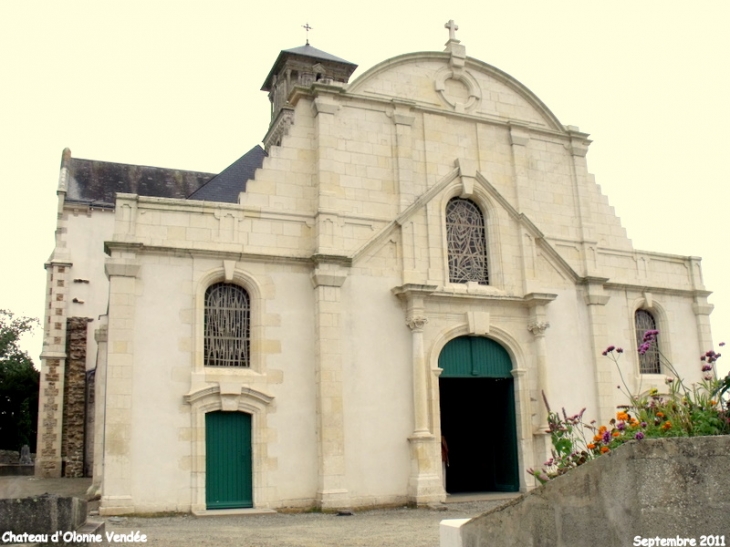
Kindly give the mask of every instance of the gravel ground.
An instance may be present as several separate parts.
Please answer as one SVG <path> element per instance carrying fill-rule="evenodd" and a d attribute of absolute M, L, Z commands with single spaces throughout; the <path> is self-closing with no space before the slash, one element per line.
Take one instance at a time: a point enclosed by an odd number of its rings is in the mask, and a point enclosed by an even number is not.
<path fill-rule="evenodd" d="M 187 516 L 155 518 L 130 518 L 122 519 L 111 517 L 106 519 L 106 530 L 125 534 L 138 531 L 147 535 L 147 545 L 165 547 L 219 546 L 278 547 L 439 547 L 439 522 L 444 519 L 473 517 L 502 504 L 508 500 L 490 500 L 459 503 L 449 503 L 446 511 L 403 508 L 357 512 L 351 516 L 316 513 L 258 515 L 246 516 L 202 517 Z"/>
<path fill-rule="evenodd" d="M 470 518 L 505 503 L 515 496 L 501 497 L 497 496 L 469 497 L 451 496 L 446 511 L 405 508 L 359 511 L 351 516 L 339 516 L 332 514 L 314 513 L 195 517 L 190 515 L 154 518 L 92 516 L 93 520 L 106 520 L 106 531 L 121 534 L 139 532 L 148 536 L 145 545 L 164 547 L 221 546 L 268 547 L 439 547 L 439 524 L 442 519 Z M 37 479 L 33 477 L 0 477 L 0 498 L 23 497 L 51 493 L 83 497 L 91 479 Z"/>

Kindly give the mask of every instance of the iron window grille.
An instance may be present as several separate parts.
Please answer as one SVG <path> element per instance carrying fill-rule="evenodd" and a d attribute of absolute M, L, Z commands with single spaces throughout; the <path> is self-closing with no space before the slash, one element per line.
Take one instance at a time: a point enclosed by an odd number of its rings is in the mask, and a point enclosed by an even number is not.
<path fill-rule="evenodd" d="M 250 367 L 250 300 L 247 291 L 238 285 L 225 283 L 217 283 L 207 289 L 205 295 L 204 326 L 204 366 Z"/>
<path fill-rule="evenodd" d="M 483 215 L 477 204 L 469 200 L 460 198 L 452 198 L 448 203 L 446 209 L 446 225 L 449 271 L 449 280 L 453 283 L 460 283 L 475 282 L 485 285 L 489 285 L 485 222 Z"/>
<path fill-rule="evenodd" d="M 639 354 L 640 374 L 661 374 L 660 355 L 658 347 L 658 337 L 643 355 Z M 646 331 L 651 330 L 656 330 L 656 322 L 652 314 L 645 310 L 638 309 L 635 313 L 635 330 L 637 347 L 641 347 Z"/>

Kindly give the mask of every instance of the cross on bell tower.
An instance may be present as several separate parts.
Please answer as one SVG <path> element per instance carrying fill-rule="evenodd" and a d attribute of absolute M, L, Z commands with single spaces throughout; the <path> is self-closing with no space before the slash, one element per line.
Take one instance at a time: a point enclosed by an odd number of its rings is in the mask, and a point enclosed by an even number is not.
<path fill-rule="evenodd" d="M 309 45 L 309 41 L 308 36 L 309 31 L 313 29 L 308 23 L 304 23 L 306 24 L 301 27 L 304 28 L 306 32 L 306 45 Z"/>

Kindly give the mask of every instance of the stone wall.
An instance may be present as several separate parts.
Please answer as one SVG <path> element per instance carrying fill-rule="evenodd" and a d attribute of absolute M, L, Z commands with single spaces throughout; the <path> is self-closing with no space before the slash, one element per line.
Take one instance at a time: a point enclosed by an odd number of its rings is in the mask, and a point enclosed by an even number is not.
<path fill-rule="evenodd" d="M 671 439 L 653 439 L 630 443 L 553 481 L 510 503 L 462 524 L 458 531 L 443 524 L 441 547 L 467 547 L 527 545 L 573 546 L 599 544 L 603 547 L 634 545 L 636 536 L 644 538 L 694 538 L 697 546 L 701 544 L 701 536 L 729 534 L 730 500 L 726 494 L 730 489 L 730 436 Z"/>
<path fill-rule="evenodd" d="M 62 438 L 61 452 L 63 460 L 63 477 L 84 477 L 84 464 L 86 405 L 86 360 L 87 328 L 88 318 L 72 317 L 67 320 L 67 357 L 65 370 Z"/>

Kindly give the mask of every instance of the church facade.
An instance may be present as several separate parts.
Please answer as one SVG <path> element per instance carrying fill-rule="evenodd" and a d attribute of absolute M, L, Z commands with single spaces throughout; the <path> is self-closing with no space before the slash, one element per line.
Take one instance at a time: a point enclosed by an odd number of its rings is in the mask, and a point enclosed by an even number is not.
<path fill-rule="evenodd" d="M 443 503 L 447 492 L 526 491 L 536 485 L 528 469 L 541 466 L 549 453 L 543 394 L 553 405 L 607 422 L 626 399 L 615 387 L 621 383 L 615 364 L 601 354 L 610 343 L 625 347 L 622 370 L 632 390 L 666 389 L 660 355 L 637 356 L 637 332 L 657 327 L 660 349 L 690 381 L 701 379 L 696 357 L 711 345 L 708 302 L 698 258 L 636 251 L 587 167 L 588 134 L 562 123 L 532 92 L 503 71 L 467 56 L 451 22 L 445 51 L 406 54 L 382 62 L 349 82 L 356 65 L 307 45 L 281 52 L 263 85 L 272 103 L 272 120 L 264 141 L 219 175 L 89 162 L 64 155 L 59 186 L 57 246 L 49 261 L 37 468 L 39 475 L 58 476 L 86 461 L 104 514 L 322 507 L 326 510 L 409 503 L 423 505 Z M 62 411 L 76 397 L 68 395 L 73 362 L 94 374 L 93 424 L 74 436 Z M 444 442 L 448 447 L 448 467 L 441 462 Z"/>

